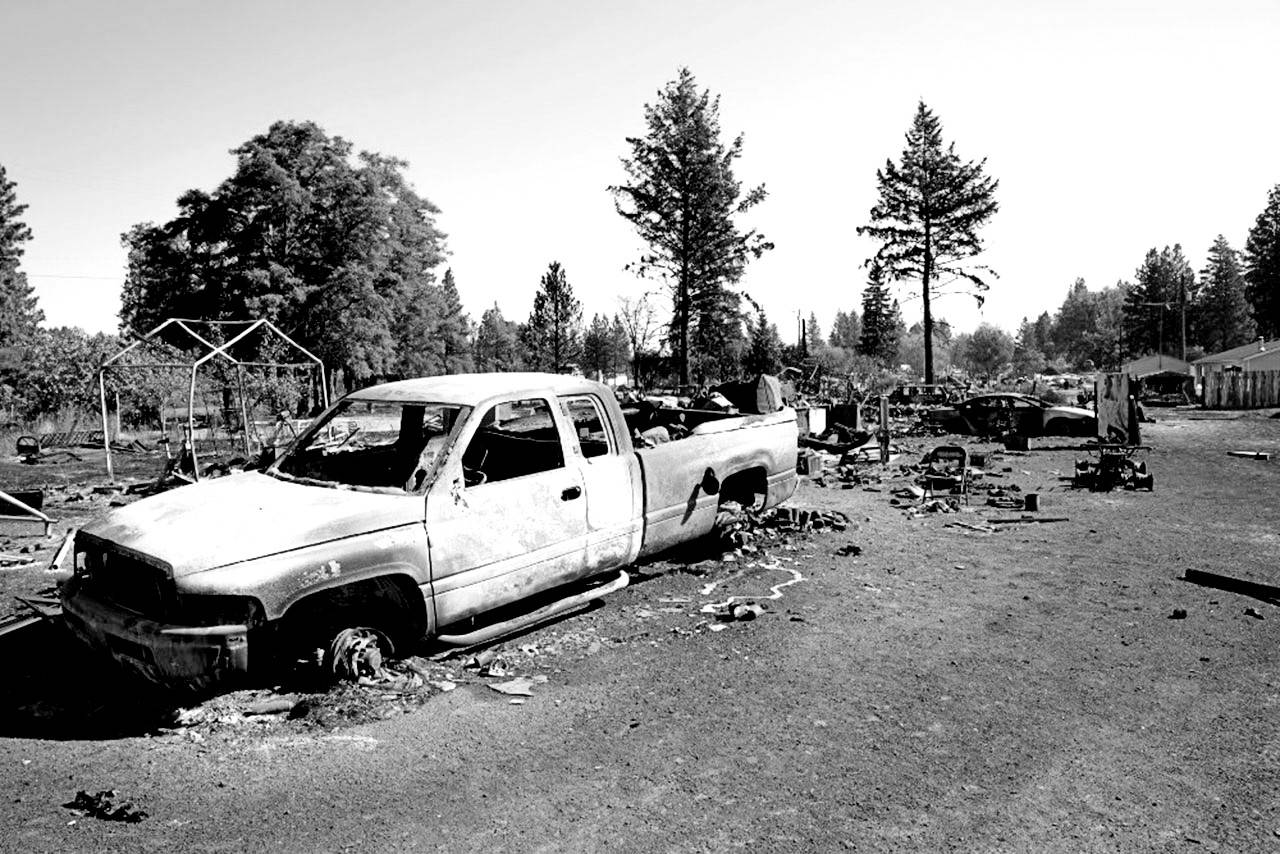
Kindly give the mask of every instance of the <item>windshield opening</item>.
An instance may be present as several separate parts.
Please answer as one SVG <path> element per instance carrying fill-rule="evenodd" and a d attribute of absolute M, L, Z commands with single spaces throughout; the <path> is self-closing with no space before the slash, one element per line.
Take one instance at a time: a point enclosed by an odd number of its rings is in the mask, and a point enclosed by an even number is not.
<path fill-rule="evenodd" d="M 371 400 L 348 398 L 310 428 L 272 469 L 271 473 L 318 485 L 337 486 L 403 494 L 420 494 L 425 492 L 450 445 L 455 431 L 466 419 L 471 407 L 449 404 Z"/>

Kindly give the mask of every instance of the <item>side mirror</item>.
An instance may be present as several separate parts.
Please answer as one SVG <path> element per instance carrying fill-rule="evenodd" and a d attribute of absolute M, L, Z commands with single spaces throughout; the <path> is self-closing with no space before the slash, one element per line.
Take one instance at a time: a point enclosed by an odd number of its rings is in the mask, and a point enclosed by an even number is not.
<path fill-rule="evenodd" d="M 704 473 L 700 485 L 703 492 L 709 495 L 717 495 L 720 489 L 720 481 L 712 469 L 709 466 Z"/>

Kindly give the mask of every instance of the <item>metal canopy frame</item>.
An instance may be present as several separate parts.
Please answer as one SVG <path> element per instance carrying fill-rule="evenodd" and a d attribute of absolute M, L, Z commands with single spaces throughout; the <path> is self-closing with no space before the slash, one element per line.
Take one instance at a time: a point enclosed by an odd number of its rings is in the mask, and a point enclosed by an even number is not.
<path fill-rule="evenodd" d="M 320 359 L 280 330 L 275 324 L 266 319 L 246 320 L 200 320 L 181 318 L 169 318 L 103 362 L 98 371 L 99 395 L 107 475 L 114 482 L 114 473 L 107 411 L 105 377 L 109 370 L 119 371 L 154 368 L 181 368 L 190 370 L 188 397 L 187 425 L 195 479 L 199 479 L 199 465 L 194 442 L 194 416 L 197 375 L 201 366 L 215 359 L 220 359 L 235 367 L 246 455 L 251 454 L 244 391 L 243 372 L 246 367 L 293 368 L 316 367 L 319 371 L 321 397 L 325 408 L 329 403 L 328 383 L 324 365 Z M 191 361 L 159 361 L 128 364 L 118 363 L 123 357 L 146 344 L 166 343 L 156 337 L 169 328 L 178 328 L 208 352 Z M 305 357 L 304 361 L 288 362 L 241 360 L 231 354 L 228 349 L 260 330 L 274 336 Z M 244 327 L 225 342 L 218 345 L 196 331 L 191 327 Z"/>

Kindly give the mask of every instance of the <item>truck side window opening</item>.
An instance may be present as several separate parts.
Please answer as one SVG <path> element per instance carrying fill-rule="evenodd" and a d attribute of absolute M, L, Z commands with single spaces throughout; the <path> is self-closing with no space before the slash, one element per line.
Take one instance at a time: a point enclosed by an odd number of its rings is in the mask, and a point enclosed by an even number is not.
<path fill-rule="evenodd" d="M 576 439 L 582 452 L 583 457 L 589 459 L 610 454 L 613 450 L 610 433 L 598 399 L 591 395 L 582 395 L 561 398 L 562 407 L 572 423 Z"/>
<path fill-rule="evenodd" d="M 448 438 L 459 418 L 469 408 L 450 405 L 350 399 L 341 403 L 324 422 L 317 425 L 281 460 L 275 470 L 281 475 L 310 483 L 394 493 L 421 493 L 447 446 Z"/>
<path fill-rule="evenodd" d="M 562 468 L 565 464 L 559 431 L 548 401 L 532 399 L 499 403 L 486 412 L 462 456 L 462 462 L 465 485 L 470 487 Z"/>

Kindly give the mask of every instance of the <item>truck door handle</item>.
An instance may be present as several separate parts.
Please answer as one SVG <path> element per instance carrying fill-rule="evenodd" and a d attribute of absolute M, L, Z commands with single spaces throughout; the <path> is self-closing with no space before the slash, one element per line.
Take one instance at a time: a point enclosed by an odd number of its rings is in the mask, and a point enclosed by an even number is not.
<path fill-rule="evenodd" d="M 564 501 L 574 500 L 580 497 L 582 493 L 581 487 L 577 486 L 573 486 L 563 490 L 561 494 L 561 499 Z"/>

